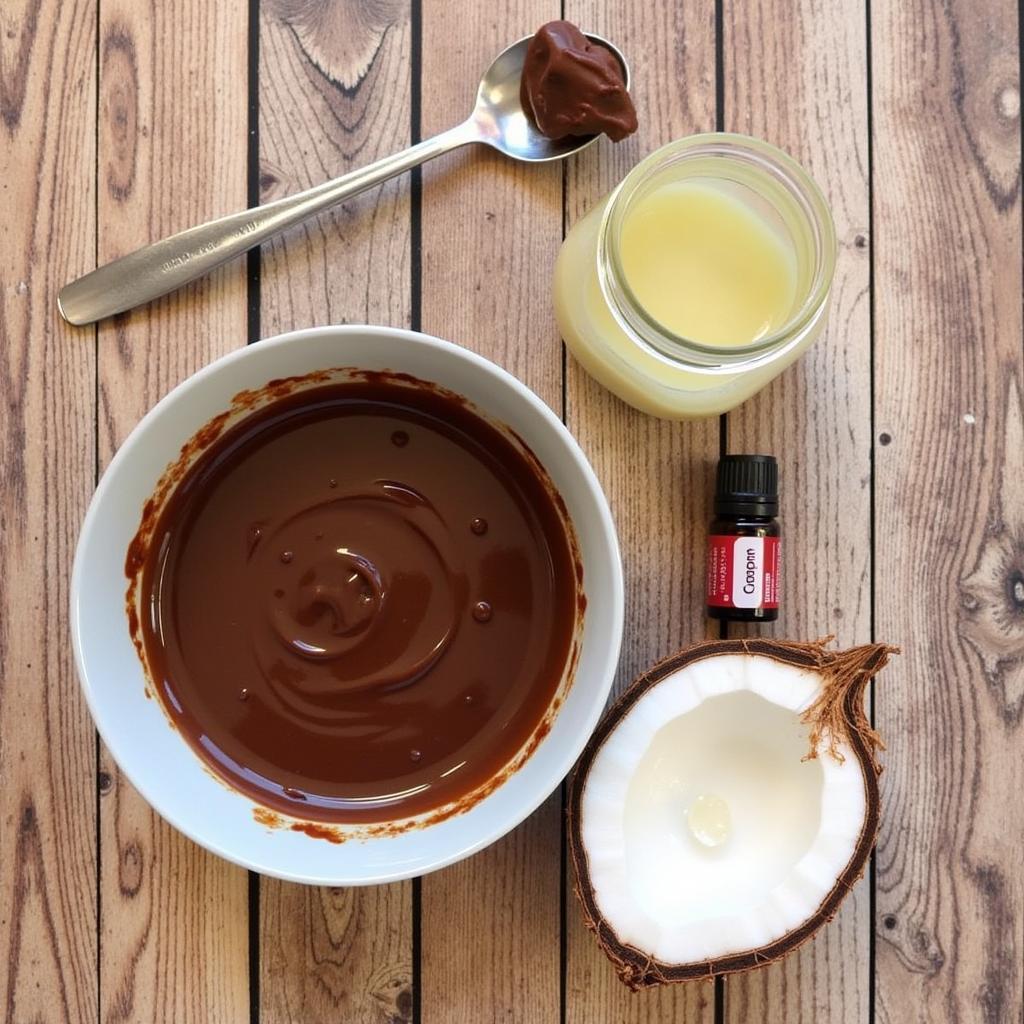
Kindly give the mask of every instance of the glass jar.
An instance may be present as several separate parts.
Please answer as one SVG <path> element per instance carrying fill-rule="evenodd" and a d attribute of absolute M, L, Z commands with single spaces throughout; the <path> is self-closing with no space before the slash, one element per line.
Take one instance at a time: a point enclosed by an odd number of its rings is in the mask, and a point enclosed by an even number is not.
<path fill-rule="evenodd" d="M 603 201 L 576 223 L 564 241 L 556 263 L 554 291 L 556 317 L 564 340 L 584 368 L 608 389 L 638 409 L 663 418 L 682 419 L 719 415 L 746 400 L 798 358 L 820 333 L 825 322 L 836 257 L 835 229 L 825 198 L 806 172 L 784 152 L 762 141 L 733 133 L 695 135 L 666 145 L 641 161 Z M 747 344 L 711 345 L 672 332 L 638 301 L 624 273 L 621 257 L 622 230 L 636 204 L 664 184 L 685 182 L 716 189 L 758 219 L 791 258 L 796 280 L 788 318 L 779 327 Z"/>

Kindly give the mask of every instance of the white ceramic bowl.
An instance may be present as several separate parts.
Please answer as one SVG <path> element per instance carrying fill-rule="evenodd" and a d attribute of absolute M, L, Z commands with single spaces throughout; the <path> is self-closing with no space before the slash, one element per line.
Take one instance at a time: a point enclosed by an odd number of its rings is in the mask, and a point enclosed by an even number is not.
<path fill-rule="evenodd" d="M 544 403 L 519 381 L 487 360 L 453 344 L 412 332 L 381 327 L 333 326 L 295 332 L 237 350 L 196 373 L 154 407 L 125 441 L 103 476 L 86 516 L 76 553 L 71 590 L 72 637 L 79 677 L 100 733 L 121 769 L 156 811 L 192 839 L 213 852 L 260 873 L 308 883 L 339 885 L 380 883 L 415 876 L 447 865 L 489 845 L 527 817 L 555 788 L 573 765 L 605 706 L 618 658 L 623 618 L 623 583 L 614 524 L 600 486 L 577 443 Z M 213 777 L 169 722 L 158 700 L 146 698 L 146 674 L 131 641 L 125 610 L 125 554 L 140 522 L 141 509 L 165 467 L 177 457 L 182 444 L 215 415 L 227 409 L 237 391 L 264 386 L 270 380 L 336 367 L 403 371 L 463 394 L 486 414 L 516 431 L 540 459 L 566 503 L 579 543 L 587 601 L 580 657 L 566 699 L 538 748 L 510 778 L 470 810 L 443 821 L 397 834 L 358 838 L 335 844 L 293 830 L 268 828 L 254 820 L 255 802 Z"/>

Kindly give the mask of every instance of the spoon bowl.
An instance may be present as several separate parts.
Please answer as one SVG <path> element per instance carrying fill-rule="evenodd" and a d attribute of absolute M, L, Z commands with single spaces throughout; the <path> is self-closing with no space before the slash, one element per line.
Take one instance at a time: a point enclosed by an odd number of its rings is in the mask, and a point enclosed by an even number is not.
<path fill-rule="evenodd" d="M 521 76 L 528 48 L 533 36 L 526 36 L 513 43 L 497 56 L 481 80 L 471 120 L 478 133 L 477 138 L 510 158 L 526 162 L 539 163 L 563 159 L 592 145 L 599 135 L 569 136 L 559 139 L 551 139 L 542 134 L 522 106 L 520 95 Z M 624 56 L 613 44 L 596 34 L 585 33 L 587 39 L 612 53 L 620 67 L 627 90 L 630 86 L 630 71 Z"/>

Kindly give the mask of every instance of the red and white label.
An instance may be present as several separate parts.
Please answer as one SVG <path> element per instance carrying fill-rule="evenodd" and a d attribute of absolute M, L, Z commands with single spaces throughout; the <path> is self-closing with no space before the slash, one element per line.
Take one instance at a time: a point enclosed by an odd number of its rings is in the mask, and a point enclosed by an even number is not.
<path fill-rule="evenodd" d="M 754 609 L 778 607 L 778 584 L 780 560 L 780 543 L 777 537 L 743 537 L 714 535 L 709 538 L 706 593 L 708 606 Z"/>

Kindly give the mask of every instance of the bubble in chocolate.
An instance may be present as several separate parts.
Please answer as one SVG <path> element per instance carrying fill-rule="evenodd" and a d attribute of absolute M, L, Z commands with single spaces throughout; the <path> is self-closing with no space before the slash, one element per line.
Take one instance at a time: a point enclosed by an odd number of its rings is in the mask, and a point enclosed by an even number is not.
<path fill-rule="evenodd" d="M 305 801 L 307 799 L 307 795 L 302 791 L 296 788 L 285 786 L 283 789 L 283 793 L 287 796 L 293 799 Z"/>
<path fill-rule="evenodd" d="M 338 481 L 334 478 L 330 478 L 328 482 L 328 486 L 333 489 L 338 486 Z"/>
<path fill-rule="evenodd" d="M 294 557 L 294 553 L 290 550 L 286 550 L 281 552 L 280 557 L 280 561 L 285 564 L 291 563 Z"/>
<path fill-rule="evenodd" d="M 472 705 L 474 702 L 474 698 L 472 694 L 468 694 L 463 697 L 465 705 Z"/>
<path fill-rule="evenodd" d="M 279 599 L 284 598 L 286 592 L 282 589 L 279 588 L 274 590 L 274 596 Z"/>
<path fill-rule="evenodd" d="M 491 620 L 493 612 L 491 605 L 485 601 L 479 601 L 474 604 L 472 611 L 473 618 L 479 623 L 486 623 Z"/>
<path fill-rule="evenodd" d="M 238 697 L 239 701 L 248 701 L 249 693 L 248 689 L 243 687 L 240 691 Z"/>
<path fill-rule="evenodd" d="M 484 518 L 476 517 L 471 521 L 470 528 L 473 533 L 479 536 L 486 534 L 488 527 L 488 523 Z"/>
<path fill-rule="evenodd" d="M 253 524 L 248 528 L 247 535 L 247 541 L 248 555 L 251 556 L 262 538 L 262 529 L 260 524 Z"/>
<path fill-rule="evenodd" d="M 409 755 L 411 761 L 416 762 L 420 761 L 422 757 L 422 752 L 417 749 L 411 749 Z"/>
<path fill-rule="evenodd" d="M 398 430 L 392 433 L 391 438 L 392 443 L 397 447 L 405 447 L 409 441 L 409 435 L 406 431 Z"/>

